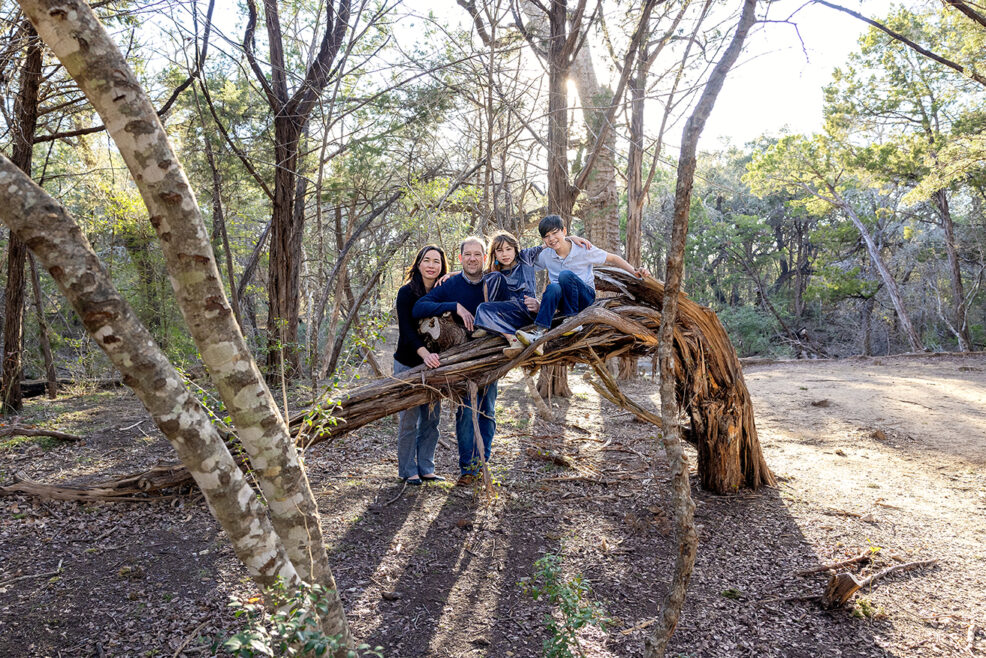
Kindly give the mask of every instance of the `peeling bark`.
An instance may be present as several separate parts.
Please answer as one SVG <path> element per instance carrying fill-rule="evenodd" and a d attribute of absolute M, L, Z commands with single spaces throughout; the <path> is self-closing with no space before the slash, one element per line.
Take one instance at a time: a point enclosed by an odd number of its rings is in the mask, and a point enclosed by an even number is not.
<path fill-rule="evenodd" d="M 323 630 L 350 640 L 345 618 L 328 563 L 314 497 L 290 435 L 272 397 L 250 353 L 227 301 L 206 229 L 193 192 L 152 106 L 126 61 L 88 6 L 80 0 L 21 0 L 22 9 L 100 114 L 135 180 L 161 244 L 178 304 L 205 364 L 234 422 L 268 504 L 273 526 L 299 576 L 305 581 L 318 583 L 333 591 L 328 618 L 332 620 Z"/>
<path fill-rule="evenodd" d="M 131 308 L 117 291 L 80 229 L 68 213 L 10 162 L 0 155 L 0 203 L 4 209 L 3 219 L 13 233 L 26 243 L 48 271 L 80 317 L 85 328 L 122 374 L 125 383 L 133 389 L 202 491 L 214 515 L 230 537 L 237 554 L 255 580 L 267 587 L 279 578 L 294 584 L 299 578 L 254 493 L 197 398 L 184 388 L 183 381 Z"/>

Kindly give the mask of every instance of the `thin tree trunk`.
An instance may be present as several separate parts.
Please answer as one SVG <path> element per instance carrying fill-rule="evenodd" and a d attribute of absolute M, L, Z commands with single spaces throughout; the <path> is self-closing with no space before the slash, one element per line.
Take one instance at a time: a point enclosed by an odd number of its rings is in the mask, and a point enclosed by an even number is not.
<path fill-rule="evenodd" d="M 0 413 L 6 415 L 19 412 L 23 403 L 20 383 L 22 376 L 22 344 L 25 285 L 24 271 L 27 255 L 27 246 L 12 232 L 8 244 L 7 277 L 5 289 L 5 309 L 4 313 L 2 379 L 0 379 Z M 34 137 L 37 125 L 39 96 L 43 61 L 43 45 L 32 27 L 26 25 L 23 37 L 26 41 L 26 50 L 21 70 L 19 92 L 15 101 L 14 123 L 11 127 L 13 145 L 12 152 L 12 162 L 30 178 Z"/>
<path fill-rule="evenodd" d="M 581 213 L 586 229 L 586 237 L 594 244 L 612 253 L 621 254 L 619 206 L 619 193 L 616 180 L 616 133 L 610 126 L 605 132 L 601 149 L 587 178 L 580 202 Z M 582 113 L 589 143 L 595 143 L 607 118 L 608 104 L 612 99 L 612 91 L 600 84 L 596 76 L 590 47 L 586 44 L 576 54 L 572 69 L 582 108 Z"/>
<path fill-rule="evenodd" d="M 678 166 L 672 230 L 668 253 L 658 349 L 661 378 L 661 417 L 664 430 L 662 437 L 672 477 L 674 522 L 678 545 L 673 579 L 662 607 L 661 616 L 652 633 L 645 641 L 645 657 L 650 658 L 663 658 L 681 612 L 695 560 L 697 538 L 694 522 L 694 504 L 691 500 L 688 463 L 682 448 L 680 427 L 677 422 L 681 412 L 676 396 L 674 352 L 674 330 L 678 307 L 678 298 L 684 273 L 684 256 L 698 141 L 729 71 L 739 56 L 747 34 L 755 19 L 756 0 L 744 0 L 740 20 L 730 44 L 713 70 L 695 109 L 684 127 Z M 700 446 L 700 460 L 703 447 L 712 449 L 712 456 L 721 459 L 739 447 L 727 431 L 717 445 Z"/>
<path fill-rule="evenodd" d="M 954 228 L 946 190 L 937 190 L 933 196 L 941 218 L 945 236 L 945 244 L 949 267 L 952 291 L 955 333 L 958 341 L 959 350 L 963 352 L 971 351 L 971 336 L 969 330 L 964 289 L 961 273 L 961 269 L 955 244 Z"/>
<path fill-rule="evenodd" d="M 863 240 L 872 263 L 883 281 L 893 304 L 903 332 L 913 352 L 923 352 L 924 348 L 912 324 L 903 302 L 896 282 L 883 260 L 875 243 L 868 229 L 848 202 L 843 199 L 833 187 L 829 184 L 829 192 L 859 232 Z"/>
<path fill-rule="evenodd" d="M 346 336 L 357 314 L 357 310 L 362 306 L 369 294 L 377 283 L 385 267 L 389 265 L 391 259 L 396 252 L 411 235 L 409 231 L 397 237 L 393 242 L 379 262 L 378 267 L 365 286 L 352 302 L 350 311 L 340 330 L 331 344 L 332 349 L 326 356 L 319 377 L 323 379 L 334 372 L 339 359 Z"/>
<path fill-rule="evenodd" d="M 862 302 L 860 310 L 862 331 L 863 329 L 862 348 L 863 355 L 870 356 L 873 354 L 872 343 L 872 315 L 875 302 L 873 297 L 868 297 Z"/>
<path fill-rule="evenodd" d="M 58 386 L 57 376 L 51 350 L 47 323 L 44 312 L 43 300 L 39 276 L 33 257 L 28 253 L 28 264 L 30 268 L 37 319 L 40 345 L 44 362 L 47 382 L 47 398 L 52 399 L 57 398 Z"/>
<path fill-rule="evenodd" d="M 244 328 L 240 310 L 239 296 L 236 284 L 232 258 L 221 195 L 222 189 L 221 179 L 208 135 L 203 134 L 204 147 L 207 161 L 212 175 L 212 196 L 213 234 L 218 233 L 221 240 L 225 258 L 227 280 L 230 289 L 231 305 L 234 316 L 242 333 Z M 197 93 L 194 94 L 195 101 L 200 123 L 205 132 L 205 123 L 199 102 Z"/>
<path fill-rule="evenodd" d="M 192 190 L 153 108 L 132 71 L 87 4 L 81 0 L 22 0 L 22 9 L 86 95 L 103 120 L 134 177 L 158 233 L 178 303 L 201 356 L 239 432 L 270 510 L 273 525 L 298 575 L 305 581 L 322 584 L 331 591 L 323 631 L 342 637 L 344 645 L 352 643 L 345 616 L 329 566 L 315 500 L 288 429 L 249 352 L 227 302 L 206 229 Z M 96 334 L 104 344 L 109 336 Z"/>

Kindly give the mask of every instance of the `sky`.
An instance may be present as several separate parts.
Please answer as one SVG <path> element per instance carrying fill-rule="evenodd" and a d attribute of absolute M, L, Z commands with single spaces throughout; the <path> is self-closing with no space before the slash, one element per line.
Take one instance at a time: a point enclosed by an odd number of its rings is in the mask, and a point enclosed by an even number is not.
<path fill-rule="evenodd" d="M 778 23 L 760 24 L 750 36 L 740 62 L 729 75 L 702 137 L 700 148 L 711 151 L 727 140 L 737 147 L 763 134 L 777 134 L 786 126 L 794 133 L 812 133 L 822 127 L 822 87 L 830 82 L 832 70 L 841 65 L 856 48 L 857 40 L 868 28 L 864 23 L 840 12 L 816 5 L 809 5 L 798 12 L 794 19 L 804 43 L 804 50 L 793 25 Z M 844 0 L 843 5 L 872 18 L 886 17 L 892 4 L 887 0 Z M 803 4 L 803 0 L 781 0 L 772 4 L 769 19 L 782 21 Z"/>

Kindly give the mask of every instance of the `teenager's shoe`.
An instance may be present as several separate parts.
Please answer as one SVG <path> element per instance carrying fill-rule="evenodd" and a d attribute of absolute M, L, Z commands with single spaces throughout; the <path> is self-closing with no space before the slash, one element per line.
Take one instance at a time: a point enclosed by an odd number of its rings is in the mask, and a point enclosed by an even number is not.
<path fill-rule="evenodd" d="M 407 485 L 414 486 L 422 486 L 422 480 L 417 477 L 413 478 L 408 478 L 404 480 Z"/>
<path fill-rule="evenodd" d="M 543 330 L 540 329 L 530 332 L 522 330 L 518 330 L 515 335 L 518 340 L 525 346 L 529 346 L 542 338 L 544 334 Z M 536 355 L 540 356 L 544 355 L 543 344 L 536 346 L 535 353 Z"/>
<path fill-rule="evenodd" d="M 471 338 L 481 338 L 487 336 L 487 331 L 481 328 L 476 328 L 471 334 Z"/>
<path fill-rule="evenodd" d="M 563 333 L 562 336 L 566 337 L 571 336 L 583 331 L 584 329 L 583 325 L 579 325 Z"/>
<path fill-rule="evenodd" d="M 430 474 L 428 475 L 424 475 L 420 476 L 420 479 L 425 482 L 443 482 L 446 480 L 444 477 L 434 474 Z"/>

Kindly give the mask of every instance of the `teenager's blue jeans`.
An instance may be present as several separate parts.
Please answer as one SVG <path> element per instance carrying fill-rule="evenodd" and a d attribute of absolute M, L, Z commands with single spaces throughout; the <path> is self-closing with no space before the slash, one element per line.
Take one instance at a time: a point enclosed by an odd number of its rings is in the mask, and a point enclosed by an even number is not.
<path fill-rule="evenodd" d="M 431 475 L 435 472 L 434 455 L 439 436 L 440 400 L 432 403 L 410 408 L 399 412 L 398 447 L 398 476 L 404 479 Z M 393 365 L 393 371 L 396 375 L 411 369 L 395 359 Z"/>
<path fill-rule="evenodd" d="M 467 395 L 463 400 L 456 413 L 456 436 L 458 445 L 460 470 L 461 474 L 475 474 L 481 472 L 481 465 L 473 422 L 473 412 L 470 399 Z M 485 447 L 484 454 L 487 462 L 490 458 L 493 438 L 496 426 L 495 417 L 495 405 L 497 394 L 497 382 L 493 382 L 487 386 L 478 390 L 477 399 L 479 410 L 478 420 L 482 441 Z"/>
<path fill-rule="evenodd" d="M 536 325 L 544 329 L 550 328 L 552 320 L 557 310 L 564 316 L 572 316 L 591 305 L 595 300 L 595 290 L 582 281 L 577 275 L 570 271 L 566 270 L 560 273 L 557 283 L 548 284 L 542 297 L 539 311 L 535 320 Z"/>

